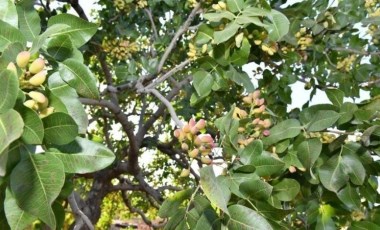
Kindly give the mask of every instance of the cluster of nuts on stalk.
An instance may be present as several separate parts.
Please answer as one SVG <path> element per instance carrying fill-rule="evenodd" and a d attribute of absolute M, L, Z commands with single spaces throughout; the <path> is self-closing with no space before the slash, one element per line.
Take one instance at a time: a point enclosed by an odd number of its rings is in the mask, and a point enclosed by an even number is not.
<path fill-rule="evenodd" d="M 380 1 L 378 0 L 366 0 L 364 5 L 368 13 L 368 16 L 371 17 L 379 17 L 380 15 Z M 380 42 L 378 36 L 378 29 L 379 29 L 378 25 L 374 24 L 369 24 L 368 29 L 368 34 L 372 36 L 372 42 L 375 44 L 379 44 Z"/>
<path fill-rule="evenodd" d="M 349 72 L 351 70 L 352 66 L 355 61 L 357 57 L 356 55 L 351 55 L 343 59 L 338 61 L 336 67 L 337 69 L 345 72 Z"/>
<path fill-rule="evenodd" d="M 126 12 L 130 11 L 131 7 L 130 3 L 134 2 L 131 0 L 114 0 L 113 3 L 117 10 L 122 12 Z M 148 4 L 147 0 L 137 0 L 136 3 L 137 8 L 141 8 L 140 9 L 144 8 L 148 6 Z"/>
<path fill-rule="evenodd" d="M 297 39 L 297 44 L 298 44 L 300 49 L 302 50 L 306 50 L 308 47 L 312 46 L 313 40 L 312 35 L 307 33 L 307 29 L 304 27 L 302 27 L 295 35 L 295 36 Z"/>
<path fill-rule="evenodd" d="M 333 14 L 330 12 L 328 11 L 324 13 L 325 18 L 326 18 L 323 23 L 323 26 L 326 28 L 328 28 L 334 25 L 335 23 L 336 25 L 336 21 Z"/>
<path fill-rule="evenodd" d="M 249 94 L 243 98 L 243 102 L 248 106 L 249 112 L 240 108 L 236 107 L 233 114 L 233 118 L 240 120 L 241 119 L 249 119 L 250 121 L 241 125 L 238 129 L 239 135 L 238 143 L 240 148 L 243 148 L 253 141 L 260 138 L 264 136 L 269 136 L 270 134 L 269 128 L 271 127 L 272 123 L 268 115 L 265 110 L 266 109 L 265 102 L 265 98 L 260 98 L 260 94 L 261 94 L 259 90 Z"/>
<path fill-rule="evenodd" d="M 326 132 L 310 132 L 306 134 L 308 138 L 319 138 L 322 143 L 326 143 L 327 144 L 333 142 L 336 138 L 336 136 L 334 134 Z"/>
<path fill-rule="evenodd" d="M 248 38 L 252 40 L 255 45 L 260 46 L 260 47 L 262 50 L 263 51 L 271 56 L 275 54 L 278 50 L 278 47 L 276 42 L 264 42 L 267 41 L 268 33 L 265 31 L 264 30 L 260 32 L 261 31 L 254 29 L 251 34 L 248 35 Z"/>
<path fill-rule="evenodd" d="M 138 52 L 138 45 L 134 42 L 132 42 L 127 39 L 123 39 L 117 38 L 109 41 L 107 37 L 105 37 L 102 43 L 102 48 L 103 46 L 104 51 L 110 53 L 112 57 L 114 57 L 119 60 L 125 60 L 129 58 L 131 58 L 132 54 Z"/>
<path fill-rule="evenodd" d="M 45 60 L 41 58 L 38 58 L 32 61 L 31 60 L 31 55 L 29 51 L 23 51 L 18 54 L 16 58 L 16 62 L 17 66 L 21 69 L 21 74 L 19 77 L 20 88 L 23 89 L 32 90 L 25 94 L 30 98 L 24 102 L 24 105 L 38 112 L 40 117 L 42 118 L 47 116 L 54 112 L 54 107 L 49 107 L 49 103 L 47 98 L 44 94 L 37 90 L 45 82 L 47 75 L 45 68 Z M 16 74 L 18 71 L 16 66 L 12 61 L 8 65 L 7 69 L 15 72 Z"/>
<path fill-rule="evenodd" d="M 200 55 L 201 52 L 203 54 L 206 53 L 208 48 L 207 44 L 203 44 L 201 48 L 196 47 L 194 44 L 190 43 L 189 44 L 189 51 L 187 53 L 188 58 L 191 60 L 196 60 Z"/>
<path fill-rule="evenodd" d="M 192 117 L 182 128 L 174 130 L 174 136 L 178 139 L 181 144 L 181 149 L 187 153 L 188 157 L 192 160 L 196 159 L 200 160 L 203 164 L 207 164 L 207 165 L 212 163 L 212 160 L 208 157 L 215 145 L 214 140 L 211 135 L 207 134 L 198 134 L 205 129 L 206 123 L 204 119 L 200 119 L 197 123 Z M 186 169 L 183 169 L 180 175 L 182 177 L 187 177 L 190 173 L 190 168 Z"/>

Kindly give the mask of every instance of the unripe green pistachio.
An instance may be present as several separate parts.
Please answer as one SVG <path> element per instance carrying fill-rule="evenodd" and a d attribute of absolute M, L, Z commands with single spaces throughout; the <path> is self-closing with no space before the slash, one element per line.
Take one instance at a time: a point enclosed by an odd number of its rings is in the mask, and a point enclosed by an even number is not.
<path fill-rule="evenodd" d="M 40 112 L 39 117 L 42 118 L 46 117 L 53 113 L 54 111 L 54 107 L 49 107 Z"/>
<path fill-rule="evenodd" d="M 31 109 L 35 109 L 37 105 L 37 102 L 33 100 L 27 100 L 23 103 L 24 105 L 25 106 Z"/>
<path fill-rule="evenodd" d="M 9 70 L 15 73 L 16 75 L 17 73 L 17 69 L 14 63 L 12 62 L 10 62 L 7 67 L 7 70 Z"/>
<path fill-rule="evenodd" d="M 21 52 L 17 55 L 16 60 L 17 65 L 21 68 L 25 68 L 28 65 L 30 58 L 31 55 L 29 51 L 23 51 Z"/>
<path fill-rule="evenodd" d="M 42 104 L 46 103 L 47 99 L 44 94 L 41 93 L 36 91 L 32 91 L 28 93 L 29 97 L 30 97 L 37 102 Z"/>
<path fill-rule="evenodd" d="M 44 71 L 42 71 L 38 73 L 33 76 L 29 79 L 29 83 L 34 86 L 39 86 L 44 83 L 45 79 L 46 81 L 46 77 L 47 73 Z"/>
<path fill-rule="evenodd" d="M 180 177 L 188 177 L 190 173 L 190 169 L 183 169 L 181 172 Z"/>
<path fill-rule="evenodd" d="M 45 65 L 45 63 L 43 59 L 41 58 L 37 58 L 39 59 L 34 60 L 30 66 L 29 69 L 30 73 L 34 74 L 38 73 L 44 69 Z"/>

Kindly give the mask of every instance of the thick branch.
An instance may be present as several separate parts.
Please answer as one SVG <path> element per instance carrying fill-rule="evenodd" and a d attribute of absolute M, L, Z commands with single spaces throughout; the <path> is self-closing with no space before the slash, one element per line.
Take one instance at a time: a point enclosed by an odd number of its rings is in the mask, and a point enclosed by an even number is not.
<path fill-rule="evenodd" d="M 80 98 L 80 101 L 84 104 L 89 105 L 93 105 L 107 108 L 109 110 L 114 114 L 118 122 L 122 125 L 123 129 L 127 136 L 129 140 L 128 168 L 129 172 L 130 173 L 134 175 L 138 173 L 139 172 L 138 163 L 138 157 L 139 147 L 138 149 L 136 138 L 134 134 L 134 124 L 129 121 L 127 116 L 123 113 L 120 107 L 109 101 L 105 100 L 98 100 L 86 98 Z"/>

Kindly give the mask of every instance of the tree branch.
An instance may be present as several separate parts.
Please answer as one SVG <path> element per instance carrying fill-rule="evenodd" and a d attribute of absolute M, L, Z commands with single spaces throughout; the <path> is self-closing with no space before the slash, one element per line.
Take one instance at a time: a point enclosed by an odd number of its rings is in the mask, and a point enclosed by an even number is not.
<path fill-rule="evenodd" d="M 158 34 L 155 23 L 154 22 L 154 21 L 151 10 L 146 8 L 144 8 L 144 12 L 147 14 L 149 19 L 151 23 L 152 28 L 155 40 L 159 39 L 158 38 Z"/>
<path fill-rule="evenodd" d="M 182 34 L 187 31 L 192 21 L 194 20 L 195 16 L 199 11 L 201 7 L 201 4 L 198 2 L 192 11 L 189 15 L 187 19 L 183 25 L 181 26 L 172 39 L 169 45 L 166 49 L 158 65 L 157 69 L 157 73 L 161 72 L 162 69 L 167 59 L 172 51 L 176 45 L 177 41 Z"/>
<path fill-rule="evenodd" d="M 173 75 L 184 68 L 187 65 L 192 61 L 188 59 L 184 61 L 170 70 L 170 71 L 166 73 L 162 76 L 160 77 L 155 81 L 151 83 L 147 86 L 144 88 L 153 88 Z"/>
<path fill-rule="evenodd" d="M 75 196 L 75 192 L 74 191 L 69 195 L 68 200 L 68 201 L 72 210 L 74 214 L 76 223 L 74 227 L 74 230 L 78 230 L 82 229 L 83 225 L 84 224 L 88 225 L 87 226 L 90 230 L 94 230 L 94 227 L 92 223 L 88 217 L 80 210 L 77 204 Z"/>

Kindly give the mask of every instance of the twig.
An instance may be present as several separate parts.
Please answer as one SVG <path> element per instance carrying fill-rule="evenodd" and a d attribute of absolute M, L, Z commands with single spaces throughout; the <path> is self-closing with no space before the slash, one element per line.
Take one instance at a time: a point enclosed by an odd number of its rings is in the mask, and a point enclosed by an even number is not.
<path fill-rule="evenodd" d="M 159 39 L 158 38 L 158 34 L 155 23 L 154 22 L 151 10 L 150 9 L 144 8 L 145 13 L 147 14 L 151 23 L 152 28 L 154 35 L 155 40 Z"/>
<path fill-rule="evenodd" d="M 83 225 L 83 221 L 85 223 L 90 230 L 94 230 L 94 227 L 90 220 L 79 208 L 76 201 L 74 192 L 73 192 L 69 195 L 68 200 L 68 201 L 73 212 L 75 216 L 76 223 L 74 227 L 74 230 L 77 230 L 82 229 Z"/>
<path fill-rule="evenodd" d="M 167 223 L 165 223 L 158 225 L 153 224 L 152 222 L 145 214 L 142 210 L 137 208 L 133 206 L 126 192 L 121 192 L 122 198 L 125 204 L 128 208 L 130 212 L 139 214 L 143 220 L 146 224 L 153 227 L 154 228 L 158 228 L 162 227 Z"/>
<path fill-rule="evenodd" d="M 172 39 L 169 45 L 166 49 L 158 65 L 157 69 L 157 73 L 161 72 L 162 68 L 163 68 L 164 64 L 169 56 L 176 45 L 177 41 L 182 34 L 187 31 L 196 14 L 199 12 L 201 6 L 202 5 L 198 2 L 192 11 L 189 15 L 187 19 L 183 25 L 181 26 Z"/>
<path fill-rule="evenodd" d="M 187 59 L 173 68 L 168 72 L 164 74 L 164 75 L 160 77 L 155 81 L 151 83 L 147 86 L 144 88 L 153 88 L 173 75 L 177 72 L 181 70 L 187 65 L 191 62 L 191 60 Z"/>
<path fill-rule="evenodd" d="M 170 114 L 172 119 L 176 124 L 177 126 L 181 128 L 183 127 L 183 123 L 178 117 L 173 107 L 169 101 L 155 89 L 143 89 L 143 91 L 147 93 L 151 93 L 157 97 L 167 108 Z"/>

